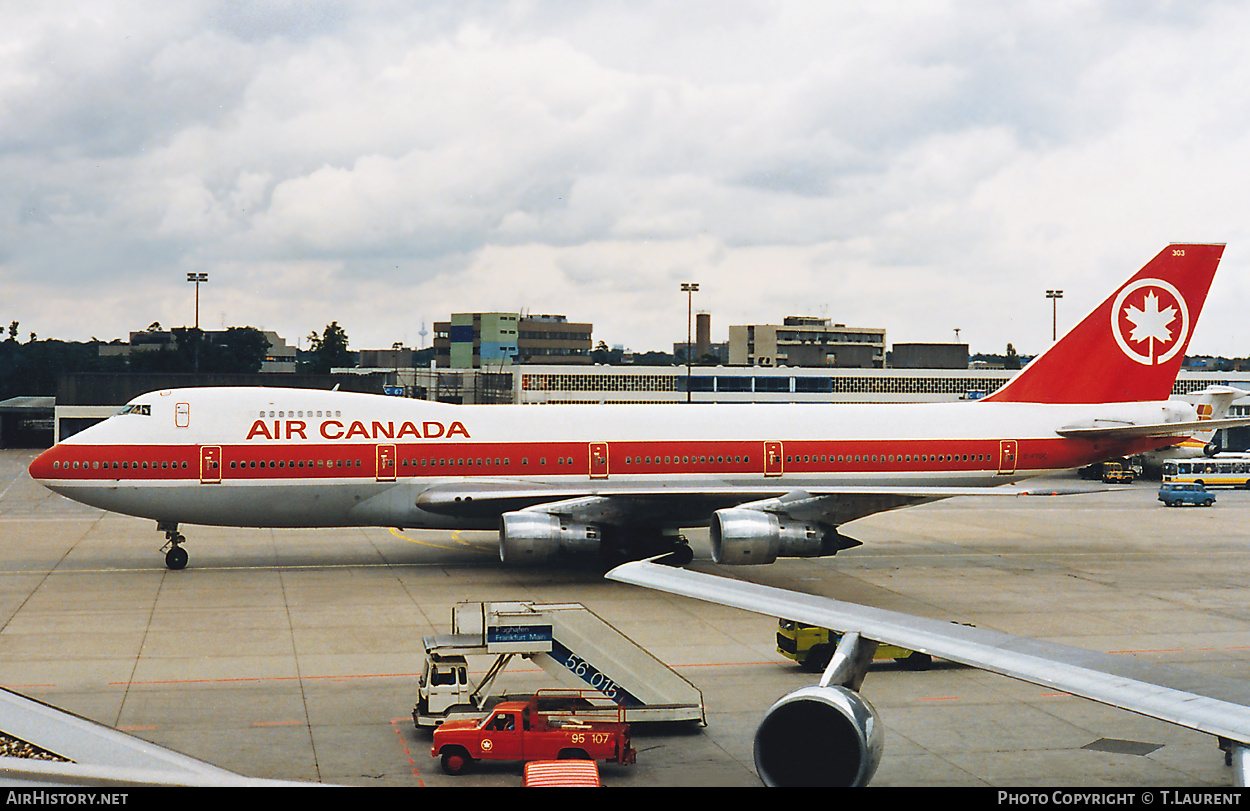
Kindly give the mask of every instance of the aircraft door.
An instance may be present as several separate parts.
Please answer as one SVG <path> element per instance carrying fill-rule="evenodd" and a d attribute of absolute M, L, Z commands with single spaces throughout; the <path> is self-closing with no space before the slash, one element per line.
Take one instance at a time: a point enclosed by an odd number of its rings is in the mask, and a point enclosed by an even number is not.
<path fill-rule="evenodd" d="M 999 467 L 998 474 L 1012 474 L 1016 471 L 1017 461 L 1017 441 L 1013 440 L 1000 440 Z"/>
<path fill-rule="evenodd" d="M 765 465 L 764 470 L 765 476 L 780 476 L 784 473 L 783 454 L 783 446 L 782 442 L 776 441 L 766 441 L 764 444 L 764 453 Z"/>
<path fill-rule="evenodd" d="M 376 446 L 376 481 L 396 481 L 396 445 L 380 445 Z"/>
<path fill-rule="evenodd" d="M 202 484 L 220 483 L 222 479 L 221 464 L 222 451 L 220 446 L 201 446 L 200 453 L 200 480 Z"/>
<path fill-rule="evenodd" d="M 589 476 L 593 479 L 605 479 L 609 476 L 608 453 L 608 444 L 603 442 L 593 442 L 589 444 Z"/>

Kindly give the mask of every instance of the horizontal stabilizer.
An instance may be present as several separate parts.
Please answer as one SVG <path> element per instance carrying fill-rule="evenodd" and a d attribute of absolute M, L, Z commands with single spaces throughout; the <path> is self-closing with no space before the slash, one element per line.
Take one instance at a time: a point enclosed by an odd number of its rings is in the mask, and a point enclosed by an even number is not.
<path fill-rule="evenodd" d="M 1071 426 L 1058 429 L 1056 433 L 1069 438 L 1084 438 L 1171 437 L 1186 438 L 1198 431 L 1212 431 L 1224 428 L 1240 427 L 1250 425 L 1250 417 L 1146 424 L 1114 423 L 1105 423 L 1097 421 L 1087 426 Z"/>

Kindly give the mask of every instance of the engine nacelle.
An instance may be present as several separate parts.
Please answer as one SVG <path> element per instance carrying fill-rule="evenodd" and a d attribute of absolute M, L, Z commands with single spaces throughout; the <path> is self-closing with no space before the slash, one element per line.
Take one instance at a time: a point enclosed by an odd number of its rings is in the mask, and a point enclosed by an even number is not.
<path fill-rule="evenodd" d="M 523 510 L 502 514 L 500 523 L 499 540 L 500 559 L 504 564 L 520 566 L 542 564 L 562 551 L 577 553 L 596 553 L 600 550 L 601 536 L 600 528 L 594 524 L 571 521 L 560 516 L 538 511 Z"/>
<path fill-rule="evenodd" d="M 810 521 L 801 521 L 756 509 L 738 507 L 719 510 L 714 513 L 710 525 L 710 536 L 714 560 L 721 564 L 744 565 L 773 563 L 777 557 L 813 557 L 833 554 L 846 545 L 837 543 L 842 539 L 833 527 Z"/>
<path fill-rule="evenodd" d="M 770 708 L 755 735 L 754 758 L 757 772 L 767 786 L 862 786 L 868 784 L 878 767 L 884 746 L 884 728 L 871 704 L 856 692 L 840 686 L 814 686 L 795 691 L 782 698 Z"/>

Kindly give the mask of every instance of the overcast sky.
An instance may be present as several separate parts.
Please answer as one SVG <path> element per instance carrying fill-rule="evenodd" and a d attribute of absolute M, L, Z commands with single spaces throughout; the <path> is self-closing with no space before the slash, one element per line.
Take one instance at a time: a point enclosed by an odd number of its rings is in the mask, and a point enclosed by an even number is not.
<path fill-rule="evenodd" d="M 357 349 L 421 344 L 420 331 L 458 311 L 529 310 L 594 323 L 594 340 L 638 350 L 665 349 L 686 338 L 684 281 L 701 283 L 694 307 L 712 313 L 713 340 L 725 340 L 729 324 L 777 323 L 787 314 L 812 314 L 855 326 L 885 327 L 889 343 L 963 340 L 975 351 L 1042 351 L 1051 338 L 1050 288 L 1060 288 L 1059 329 L 1070 326 L 1170 241 L 1223 242 L 1229 246 L 1190 352 L 1250 355 L 1250 3 L 1181 1 L 901 2 L 644 2 L 239 2 L 48 2 L 7 0 L 0 7 L 0 324 L 20 320 L 20 338 L 113 339 L 153 323 L 177 327 L 195 320 L 190 270 L 211 274 L 201 293 L 201 326 L 247 325 L 276 330 L 293 343 L 337 319 Z"/>

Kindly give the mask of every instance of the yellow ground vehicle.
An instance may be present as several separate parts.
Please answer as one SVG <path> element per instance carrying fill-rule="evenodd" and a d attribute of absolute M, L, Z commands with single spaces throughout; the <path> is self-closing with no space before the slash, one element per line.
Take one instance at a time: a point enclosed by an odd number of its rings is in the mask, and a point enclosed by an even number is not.
<path fill-rule="evenodd" d="M 1105 483 L 1133 483 L 1135 476 L 1135 471 L 1128 465 L 1124 463 L 1116 461 L 1108 461 L 1103 463 L 1102 470 L 1102 481 Z"/>
<path fill-rule="evenodd" d="M 780 619 L 777 634 L 777 649 L 780 654 L 799 663 L 806 670 L 818 672 L 824 670 L 831 658 L 841 636 L 839 632 L 788 620 Z M 911 670 L 925 670 L 931 666 L 932 660 L 929 655 L 890 645 L 880 644 L 874 656 L 874 660 L 894 660 Z"/>

